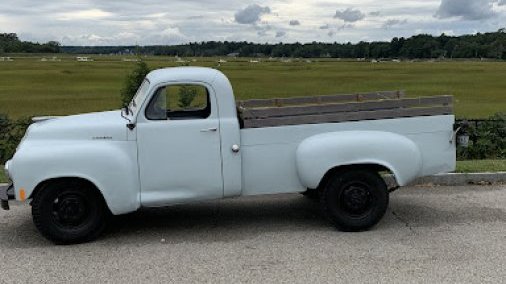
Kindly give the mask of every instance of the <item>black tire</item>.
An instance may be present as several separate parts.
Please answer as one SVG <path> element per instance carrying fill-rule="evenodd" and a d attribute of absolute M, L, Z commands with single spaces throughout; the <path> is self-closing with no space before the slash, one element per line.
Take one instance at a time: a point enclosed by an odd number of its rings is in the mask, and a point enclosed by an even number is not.
<path fill-rule="evenodd" d="M 316 189 L 312 189 L 308 188 L 307 191 L 300 193 L 304 196 L 310 200 L 317 201 L 320 199 L 320 195 L 318 190 Z"/>
<path fill-rule="evenodd" d="M 386 184 L 379 174 L 371 171 L 357 170 L 350 170 L 335 173 L 329 180 L 322 192 L 320 199 L 321 205 L 324 213 L 339 230 L 351 232 L 363 231 L 369 229 L 378 223 L 384 215 L 388 206 L 389 200 L 389 196 Z"/>
<path fill-rule="evenodd" d="M 100 193 L 91 184 L 76 180 L 51 183 L 43 188 L 34 196 L 32 204 L 32 213 L 34 224 L 43 236 L 49 240 L 57 244 L 75 244 L 90 241 L 95 239 L 102 233 L 106 226 L 110 213 Z"/>

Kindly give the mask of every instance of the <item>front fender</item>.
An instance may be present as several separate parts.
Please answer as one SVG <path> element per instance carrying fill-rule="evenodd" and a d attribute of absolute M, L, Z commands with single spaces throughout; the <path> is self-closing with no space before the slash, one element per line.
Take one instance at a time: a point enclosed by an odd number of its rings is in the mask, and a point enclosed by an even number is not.
<path fill-rule="evenodd" d="M 370 164 L 380 165 L 385 167 L 392 171 L 399 185 L 402 186 L 406 185 L 417 177 L 422 168 L 422 156 L 418 147 L 413 141 L 406 137 L 401 135 L 389 132 L 373 131 L 343 131 L 320 134 L 310 137 L 301 142 L 296 151 L 296 164 L 298 173 L 302 184 L 309 188 L 316 188 L 326 173 L 335 167 L 351 165 Z"/>
<path fill-rule="evenodd" d="M 111 212 L 116 215 L 136 211 L 140 205 L 140 187 L 137 164 L 137 156 L 136 145 L 134 141 L 76 141 L 66 142 L 45 140 L 47 141 L 26 141 L 11 160 L 9 171 L 14 182 L 17 199 L 20 199 L 19 191 L 23 188 L 26 197 L 30 197 L 37 186 L 45 180 L 68 177 L 75 177 L 85 179 L 93 183 L 101 192 Z"/>

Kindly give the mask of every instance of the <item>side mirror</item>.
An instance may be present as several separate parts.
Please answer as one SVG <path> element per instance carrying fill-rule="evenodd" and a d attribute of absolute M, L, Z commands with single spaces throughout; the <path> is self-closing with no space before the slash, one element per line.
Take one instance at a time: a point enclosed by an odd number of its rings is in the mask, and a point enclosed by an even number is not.
<path fill-rule="evenodd" d="M 121 109 L 121 116 L 128 121 L 128 124 L 126 125 L 128 129 L 132 130 L 134 129 L 136 125 L 134 121 L 133 121 L 128 117 L 127 116 L 131 114 L 133 114 L 130 110 L 128 106 L 126 106 Z"/>
<path fill-rule="evenodd" d="M 457 146 L 460 146 L 468 149 L 469 145 L 470 136 L 469 131 L 469 122 L 465 120 L 456 125 L 455 133 Z"/>

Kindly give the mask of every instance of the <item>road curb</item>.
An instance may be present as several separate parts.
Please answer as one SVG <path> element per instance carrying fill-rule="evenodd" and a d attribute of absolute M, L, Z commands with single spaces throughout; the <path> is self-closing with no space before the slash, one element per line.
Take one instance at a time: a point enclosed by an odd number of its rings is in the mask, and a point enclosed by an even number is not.
<path fill-rule="evenodd" d="M 410 185 L 429 185 L 452 186 L 479 185 L 506 184 L 506 172 L 497 172 L 493 173 L 457 173 L 439 174 L 437 175 L 419 178 L 409 184 Z M 385 179 L 388 185 L 392 186 L 396 185 L 393 176 L 386 176 Z"/>
<path fill-rule="evenodd" d="M 416 179 L 416 180 L 408 185 L 418 185 L 429 185 L 452 186 L 479 185 L 506 184 L 506 172 L 496 172 L 494 173 L 456 173 L 440 174 L 432 176 L 424 177 Z M 393 176 L 389 175 L 390 176 L 385 176 L 385 180 L 390 187 L 396 186 Z M 0 183 L 0 186 L 4 186 L 8 184 L 5 183 Z"/>

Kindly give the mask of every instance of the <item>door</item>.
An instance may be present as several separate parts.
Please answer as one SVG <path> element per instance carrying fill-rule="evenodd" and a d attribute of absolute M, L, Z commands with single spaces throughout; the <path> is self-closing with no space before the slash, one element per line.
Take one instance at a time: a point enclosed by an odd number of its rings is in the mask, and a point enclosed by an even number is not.
<path fill-rule="evenodd" d="M 220 141 L 220 128 L 215 96 L 213 92 L 203 85 L 180 84 L 163 86 L 157 89 L 147 105 L 143 115 L 147 118 L 137 124 L 138 155 L 141 185 L 141 204 L 148 207 L 169 205 L 184 202 L 219 198 L 223 197 L 222 163 Z"/>

